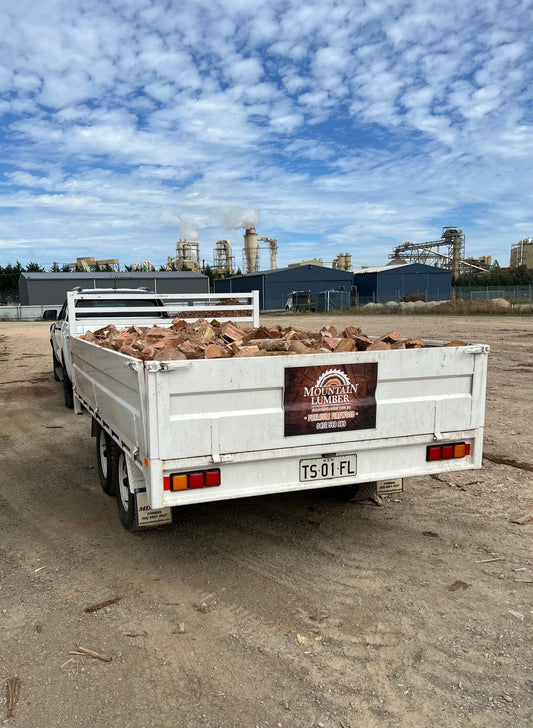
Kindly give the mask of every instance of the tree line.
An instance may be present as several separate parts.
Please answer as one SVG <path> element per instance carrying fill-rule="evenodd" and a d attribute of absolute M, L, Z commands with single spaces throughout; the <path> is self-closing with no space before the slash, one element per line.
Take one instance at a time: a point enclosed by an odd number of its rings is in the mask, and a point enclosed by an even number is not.
<path fill-rule="evenodd" d="M 528 285 L 533 284 L 533 269 L 529 269 L 524 265 L 504 268 L 497 267 L 485 273 L 479 273 L 464 274 L 453 279 L 452 284 L 456 286 L 485 287 L 490 286 L 511 286 Z"/>

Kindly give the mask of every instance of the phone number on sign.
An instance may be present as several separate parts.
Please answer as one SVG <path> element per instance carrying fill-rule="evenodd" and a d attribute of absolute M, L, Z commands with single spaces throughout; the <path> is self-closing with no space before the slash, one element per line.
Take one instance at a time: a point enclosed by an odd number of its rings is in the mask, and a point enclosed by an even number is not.
<path fill-rule="evenodd" d="M 339 429 L 346 428 L 347 425 L 346 420 L 336 420 L 338 421 L 320 422 L 316 422 L 316 429 L 318 430 L 335 429 Z"/>

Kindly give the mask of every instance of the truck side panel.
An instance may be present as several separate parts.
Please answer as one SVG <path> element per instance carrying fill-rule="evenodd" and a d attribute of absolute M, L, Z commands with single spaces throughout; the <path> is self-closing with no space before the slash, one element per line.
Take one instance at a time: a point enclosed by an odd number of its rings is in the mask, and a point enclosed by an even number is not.
<path fill-rule="evenodd" d="M 130 368 L 131 358 L 116 352 L 90 344 L 71 336 L 70 342 L 76 390 L 90 406 L 92 414 L 108 425 L 116 440 L 121 442 L 131 453 L 137 450 L 146 452 L 147 446 L 144 426 L 145 396 L 142 367 Z"/>

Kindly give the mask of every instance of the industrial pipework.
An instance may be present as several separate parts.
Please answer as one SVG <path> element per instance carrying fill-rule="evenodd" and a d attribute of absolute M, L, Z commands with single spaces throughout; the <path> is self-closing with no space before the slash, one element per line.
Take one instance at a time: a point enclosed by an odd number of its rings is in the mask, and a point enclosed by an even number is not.
<path fill-rule="evenodd" d="M 173 257 L 168 256 L 167 267 L 168 270 L 179 270 L 185 268 L 194 272 L 200 272 L 200 256 L 199 243 L 196 241 L 191 241 L 181 238 L 176 242 L 176 249 L 177 255 Z"/>
<path fill-rule="evenodd" d="M 521 265 L 525 265 L 529 268 L 533 268 L 533 238 L 526 236 L 511 247 L 510 266 L 513 267 L 517 267 Z"/>
<path fill-rule="evenodd" d="M 351 271 L 352 265 L 351 254 L 347 253 L 339 253 L 339 255 L 333 260 L 332 264 L 332 268 L 335 269 L 345 271 Z"/>
<path fill-rule="evenodd" d="M 213 268 L 214 272 L 221 274 L 234 272 L 234 258 L 232 255 L 232 248 L 229 240 L 224 239 L 222 240 L 218 240 L 213 251 Z"/>
<path fill-rule="evenodd" d="M 260 270 L 260 262 L 259 253 L 260 249 L 268 249 L 270 252 L 270 269 L 277 269 L 277 240 L 266 237 L 259 237 L 254 226 L 245 230 L 244 238 L 243 261 L 245 273 L 254 273 Z M 268 243 L 268 246 L 259 246 L 259 241 Z"/>

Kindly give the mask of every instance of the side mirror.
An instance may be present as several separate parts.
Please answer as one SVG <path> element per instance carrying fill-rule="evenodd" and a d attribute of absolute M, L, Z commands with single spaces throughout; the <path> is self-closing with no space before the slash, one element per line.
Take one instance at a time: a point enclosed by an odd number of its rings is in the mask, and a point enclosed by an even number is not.
<path fill-rule="evenodd" d="M 54 308 L 49 310 L 45 310 L 43 313 L 43 320 L 50 321 L 56 321 L 57 319 L 57 312 Z"/>

